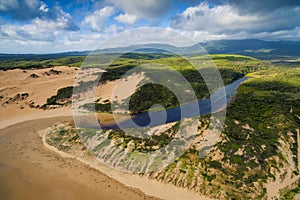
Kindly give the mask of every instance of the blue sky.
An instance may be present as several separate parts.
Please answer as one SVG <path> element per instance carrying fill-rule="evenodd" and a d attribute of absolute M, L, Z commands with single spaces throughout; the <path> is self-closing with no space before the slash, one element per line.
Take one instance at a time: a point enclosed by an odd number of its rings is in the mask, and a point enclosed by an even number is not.
<path fill-rule="evenodd" d="M 50 53 L 67 51 L 88 50 L 92 49 L 100 42 L 123 31 L 141 27 L 157 27 L 175 30 L 199 42 L 220 39 L 234 39 L 255 38 L 269 40 L 300 40 L 300 0 L 270 0 L 260 1 L 238 0 L 216 0 L 210 1 L 188 0 L 106 0 L 99 1 L 95 0 L 76 0 L 72 1 L 64 0 L 0 0 L 0 53 Z"/>

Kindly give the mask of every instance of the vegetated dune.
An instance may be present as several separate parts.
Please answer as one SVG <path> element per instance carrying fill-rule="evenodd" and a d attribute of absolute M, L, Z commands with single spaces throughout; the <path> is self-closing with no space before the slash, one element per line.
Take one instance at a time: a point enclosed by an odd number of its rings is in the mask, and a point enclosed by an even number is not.
<path fill-rule="evenodd" d="M 294 120 L 299 118 L 299 104 L 297 100 L 299 95 L 298 76 L 289 76 L 296 73 L 298 68 L 292 69 L 279 68 L 276 72 L 276 80 L 270 78 L 274 70 L 264 71 L 253 75 L 253 79 L 248 81 L 240 90 L 239 95 L 228 110 L 226 119 L 228 122 L 223 133 L 223 141 L 218 151 L 212 152 L 212 157 L 208 157 L 204 160 L 199 160 L 200 165 L 194 166 L 193 159 L 198 160 L 199 152 L 194 149 L 181 158 L 174 168 L 172 166 L 155 178 L 163 182 L 171 182 L 180 187 L 185 187 L 189 180 L 191 190 L 196 183 L 205 187 L 197 187 L 202 194 L 217 198 L 238 196 L 245 198 L 245 195 L 249 195 L 272 198 L 278 196 L 278 190 L 292 182 L 288 179 L 299 171 L 293 165 L 293 173 L 285 160 L 292 161 L 291 156 L 282 154 L 283 158 L 278 157 L 278 152 L 285 146 L 280 143 L 276 146 L 271 144 L 285 137 L 285 144 L 293 144 L 294 148 L 299 137 L 298 122 Z M 0 129 L 11 125 L 31 119 L 36 119 L 36 124 L 29 124 L 29 126 L 18 126 L 0 130 L 0 144 L 1 154 L 0 171 L 6 181 L 4 185 L 9 186 L 19 182 L 9 182 L 7 174 L 17 174 L 17 171 L 7 172 L 12 168 L 23 168 L 30 172 L 32 165 L 41 166 L 44 160 L 35 161 L 34 157 L 24 153 L 29 150 L 39 151 L 41 146 L 35 146 L 26 139 L 30 138 L 36 143 L 41 142 L 41 138 L 33 139 L 27 134 L 18 134 L 37 128 L 41 122 L 37 119 L 72 115 L 70 106 L 49 110 L 38 109 L 50 97 L 56 94 L 59 88 L 74 85 L 76 70 L 72 68 L 62 67 L 63 69 L 55 68 L 22 71 L 23 70 L 0 71 L 0 79 L 4 81 L 0 83 Z M 110 96 L 114 92 L 117 81 L 103 83 L 98 88 L 99 93 L 93 101 L 100 98 L 100 103 L 112 102 L 116 96 Z M 278 174 L 276 168 L 285 168 L 289 170 L 286 176 L 287 180 L 278 181 Z M 62 165 L 73 175 L 74 170 L 73 163 L 58 156 L 58 160 L 63 159 Z M 101 114 L 108 122 L 113 119 L 110 113 Z M 50 92 L 42 96 L 44 91 L 39 94 L 40 87 L 37 80 L 41 81 L 42 89 Z M 26 166 L 16 161 L 24 159 L 31 162 Z M 9 195 L 8 190 L 1 186 L 1 194 Z M 68 198 L 72 199 L 72 192 L 61 192 Z M 264 188 L 268 180 L 276 182 L 268 187 Z M 298 166 L 299 164 L 299 150 L 293 149 L 293 157 L 298 152 Z M 194 173 L 192 182 L 187 178 L 190 173 Z M 286 133 L 287 128 L 294 133 L 290 135 Z M 282 122 L 286 122 L 285 126 L 276 126 Z M 66 71 L 64 69 L 74 70 L 74 74 Z M 60 183 L 64 179 L 55 179 Z M 279 80 L 284 80 L 284 86 Z M 29 177 L 33 174 L 28 174 L 24 177 Z M 278 91 L 276 95 L 271 91 Z M 46 119 L 47 123 L 53 119 Z M 260 163 L 256 158 L 260 156 Z M 263 123 L 258 125 L 257 120 Z M 51 188 L 50 193 L 56 190 Z M 9 130 L 11 134 L 3 131 Z M 260 140 L 262 134 L 265 138 Z M 20 137 L 21 141 L 15 143 Z M 58 168 L 52 166 L 48 169 Z M 61 117 L 59 122 L 64 122 Z M 22 172 L 17 178 L 22 177 Z M 271 126 L 266 122 L 272 122 Z M 297 129 L 297 137 L 294 130 Z M 37 132 L 31 132 L 34 136 Z M 234 146 L 235 152 L 231 152 Z M 272 174 L 268 174 L 269 168 Z M 133 176 L 127 176 L 135 180 Z M 29 87 L 28 91 L 23 88 Z M 108 174 L 113 172 L 109 169 Z M 43 189 L 39 188 L 33 192 Z M 65 76 L 66 81 L 61 77 Z M 64 73 L 69 73 L 69 77 Z M 289 92 L 285 90 L 285 85 Z M 274 119 L 274 114 L 278 117 Z M 241 119 L 246 119 L 242 123 Z M 268 131 L 271 127 L 273 131 Z M 251 150 L 255 148 L 255 153 Z M 288 84 L 286 80 L 292 83 Z M 272 176 L 276 178 L 273 181 Z M 126 177 L 125 181 L 129 182 Z"/>
<path fill-rule="evenodd" d="M 74 78 L 77 73 L 75 68 L 71 68 L 64 66 L 46 69 L 20 70 L 0 71 L 0 76 L 2 78 L 0 93 L 1 97 L 0 132 L 0 177 L 1 181 L 0 198 L 20 199 L 24 197 L 30 199 L 34 198 L 38 195 L 44 199 L 80 199 L 84 198 L 93 199 L 131 199 L 158 199 L 154 197 L 146 196 L 143 192 L 124 185 L 81 162 L 71 157 L 64 157 L 61 153 L 60 157 L 55 151 L 51 151 L 43 146 L 42 139 L 38 132 L 58 122 L 72 121 L 72 114 L 70 106 L 48 110 L 39 109 L 41 106 L 46 103 L 47 99 L 57 93 L 58 89 L 74 84 Z M 102 99 L 108 98 L 111 102 L 111 95 L 116 82 L 108 82 L 99 86 L 100 94 L 97 96 Z M 165 196 L 169 194 L 159 189 L 163 184 L 159 185 L 151 180 L 148 181 L 157 187 L 151 188 L 145 183 L 143 189 L 147 188 L 153 191 L 157 191 Z M 121 178 L 124 184 L 129 177 L 131 181 L 131 187 L 136 180 L 142 181 L 137 177 L 131 177 L 131 175 Z M 109 121 L 113 117 L 108 113 L 100 114 L 105 119 Z M 108 175 L 112 169 L 105 168 Z M 191 194 L 191 197 L 198 198 L 197 194 Z M 174 185 L 171 191 L 178 191 Z M 137 84 L 140 77 L 136 80 L 132 77 Z"/>
<path fill-rule="evenodd" d="M 44 117 L 72 115 L 71 110 L 71 106 L 58 107 L 52 106 L 55 110 L 44 110 L 40 108 L 47 102 L 47 99 L 57 94 L 57 91 L 61 88 L 75 85 L 75 80 L 78 74 L 78 68 L 63 66 L 41 69 L 36 69 L 24 70 L 18 69 L 3 71 L 0 70 L 0 77 L 1 81 L 0 86 L 0 123 L 3 125 L 7 124 L 8 125 L 21 120 L 21 121 L 38 118 L 41 113 Z M 114 87 L 118 81 L 114 81 L 100 84 L 97 90 L 97 98 L 111 101 L 111 97 Z M 103 121 L 109 121 L 113 120 L 113 116 L 107 113 L 99 115 Z"/>
<path fill-rule="evenodd" d="M 68 86 L 72 86 L 78 69 L 76 68 L 65 66 L 60 66 L 58 67 L 41 69 L 23 70 L 17 69 L 5 71 L 0 71 L 0 77 L 1 81 L 0 86 L 0 121 L 5 120 L 12 119 L 17 117 L 36 114 L 44 111 L 39 109 L 42 105 L 46 103 L 47 99 L 48 98 L 56 94 L 58 89 Z"/>
<path fill-rule="evenodd" d="M 105 100 L 114 101 L 120 103 L 124 100 L 129 97 L 134 93 L 138 86 L 138 85 L 141 81 L 145 80 L 145 76 L 144 73 L 135 73 L 117 80 L 116 80 L 105 83 L 99 85 L 96 92 L 96 96 L 98 96 L 101 98 L 99 102 L 100 103 L 104 102 Z"/>
<path fill-rule="evenodd" d="M 54 123 L 66 121 L 72 121 L 72 111 L 70 106 L 47 110 L 39 108 L 47 102 L 48 98 L 56 94 L 59 89 L 69 86 L 73 86 L 78 69 L 64 66 L 50 68 L 40 69 L 22 70 L 18 69 L 5 71 L 0 71 L 0 150 L 1 154 L 0 171 L 0 199 L 18 199 L 22 198 L 33 199 L 38 195 L 42 199 L 122 199 L 125 197 L 131 199 L 157 199 L 152 197 L 147 196 L 141 191 L 126 186 L 78 161 L 73 158 L 63 158 L 43 146 L 42 139 L 38 134 L 38 130 L 47 128 Z M 111 119 L 110 114 L 104 114 L 103 118 Z M 108 87 L 103 86 L 101 90 L 105 93 Z"/>

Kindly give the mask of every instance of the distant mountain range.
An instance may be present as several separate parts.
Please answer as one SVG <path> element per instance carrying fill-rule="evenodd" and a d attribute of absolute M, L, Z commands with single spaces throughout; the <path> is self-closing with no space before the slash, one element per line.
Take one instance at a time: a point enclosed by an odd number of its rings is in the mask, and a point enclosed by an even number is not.
<path fill-rule="evenodd" d="M 262 59 L 271 59 L 291 57 L 300 57 L 300 41 L 266 41 L 255 39 L 246 39 L 242 40 L 221 40 L 211 41 L 204 43 L 199 44 L 210 54 L 238 54 L 251 56 Z M 203 49 L 199 49 L 198 45 L 187 47 L 177 48 L 173 46 L 164 44 L 147 44 L 145 45 L 136 45 L 125 47 L 114 48 L 104 49 L 100 49 L 92 52 L 94 53 L 92 54 L 109 53 L 140 52 L 145 53 L 160 53 L 175 52 L 179 52 L 183 54 L 196 54 L 203 53 Z M 0 54 L 0 59 L 7 59 L 11 58 L 16 59 L 37 59 L 54 58 L 70 56 L 84 56 L 88 55 L 91 51 L 77 51 L 73 52 L 67 52 L 51 54 Z"/>
<path fill-rule="evenodd" d="M 214 54 L 225 53 L 231 53 L 238 54 L 247 55 L 260 58 L 266 58 L 270 57 L 271 58 L 275 56 L 295 56 L 300 57 L 300 41 L 266 41 L 254 39 L 247 39 L 243 40 L 224 40 L 212 41 L 202 44 L 208 53 Z"/>

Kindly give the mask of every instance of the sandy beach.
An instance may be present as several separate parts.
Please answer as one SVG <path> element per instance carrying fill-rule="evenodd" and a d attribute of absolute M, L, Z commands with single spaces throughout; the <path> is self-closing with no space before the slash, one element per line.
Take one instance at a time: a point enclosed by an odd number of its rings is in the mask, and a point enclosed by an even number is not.
<path fill-rule="evenodd" d="M 18 70 L 0 71 L 1 82 L 0 85 L 0 153 L 0 199 L 91 199 L 157 199 L 146 195 L 139 190 L 128 187 L 81 162 L 76 159 L 69 157 L 64 157 L 44 146 L 39 131 L 45 129 L 54 124 L 73 120 L 70 106 L 55 109 L 45 110 L 34 107 L 43 105 L 49 97 L 56 94 L 57 90 L 63 87 L 74 85 L 74 78 L 77 73 L 77 69 L 66 66 L 59 67 L 28 70 Z"/>
<path fill-rule="evenodd" d="M 138 175 L 126 174 L 110 168 L 100 163 L 94 159 L 86 159 L 85 157 L 68 155 L 49 146 L 43 142 L 43 134 L 47 128 L 56 123 L 64 123 L 72 121 L 72 116 L 56 117 L 30 120 L 11 125 L 0 130 L 0 160 L 0 195 L 1 199 L 22 199 L 26 196 L 26 199 L 34 199 L 38 193 L 40 199 L 108 199 L 166 199 L 179 200 L 183 199 L 200 200 L 208 199 L 193 192 L 168 184 L 161 183 Z"/>
<path fill-rule="evenodd" d="M 142 176 L 124 173 L 111 168 L 101 163 L 92 156 L 87 156 L 80 153 L 70 155 L 60 151 L 44 142 L 46 129 L 57 123 L 72 123 L 74 119 L 71 105 L 63 106 L 45 110 L 40 108 L 46 102 L 48 98 L 56 94 L 58 89 L 74 85 L 77 69 L 64 66 L 50 68 L 26 70 L 18 70 L 0 71 L 1 82 L 0 87 L 0 199 L 10 199 L 14 200 L 25 199 L 64 199 L 68 200 L 85 199 L 117 200 L 122 199 L 141 200 L 139 199 L 150 200 L 162 199 L 171 200 L 204 200 L 209 199 L 190 190 L 159 182 L 155 180 Z M 280 181 L 279 174 L 277 174 L 277 181 L 270 181 L 266 186 L 269 199 L 279 196 L 279 190 L 288 186 L 297 180 L 299 176 L 291 177 L 294 165 L 291 152 L 286 151 L 288 156 L 287 177 L 284 181 Z M 114 88 L 118 85 L 118 80 L 98 85 L 96 95 L 100 102 L 113 101 Z M 104 124 L 125 120 L 129 116 L 121 112 L 115 115 L 107 113 L 97 113 L 97 117 Z M 136 85 L 143 79 L 142 75 L 136 74 L 129 79 L 131 84 Z M 298 154 L 300 153 L 300 132 L 297 128 Z M 121 93 L 116 100 L 127 98 L 129 94 Z M 119 85 L 129 88 L 125 81 L 121 81 Z M 300 155 L 298 155 L 298 166 L 300 169 Z"/>
<path fill-rule="evenodd" d="M 75 68 L 71 68 L 67 66 L 61 66 L 52 68 L 27 70 L 18 70 L 0 71 L 0 76 L 2 79 L 0 86 L 0 153 L 0 199 L 37 199 L 61 199 L 101 199 L 105 200 L 118 199 L 170 199 L 174 200 L 189 199 L 208 199 L 185 189 L 177 187 L 173 185 L 161 183 L 147 178 L 136 175 L 122 173 L 112 169 L 100 163 L 97 160 L 79 156 L 68 155 L 49 146 L 43 142 L 43 133 L 49 127 L 56 123 L 73 122 L 71 106 L 65 106 L 60 108 L 45 110 L 36 107 L 44 104 L 48 98 L 55 94 L 59 88 L 73 85 L 77 71 Z M 113 86 L 117 83 L 109 84 L 99 85 L 99 96 L 103 99 L 110 99 Z M 104 122 L 113 120 L 111 114 L 100 114 L 99 118 Z M 138 83 L 140 77 L 137 75 L 135 82 Z M 122 119 L 122 115 L 116 117 Z M 22 94 L 26 94 L 23 98 Z"/>
<path fill-rule="evenodd" d="M 44 110 L 39 108 L 60 88 L 74 85 L 77 69 L 65 66 L 51 68 L 27 70 L 18 70 L 0 71 L 0 153 L 0 199 L 40 199 L 95 199 L 112 200 L 116 199 L 147 200 L 161 199 L 180 200 L 184 199 L 195 200 L 204 200 L 209 199 L 192 191 L 169 184 L 162 183 L 155 180 L 137 175 L 122 173 L 101 163 L 92 156 L 88 157 L 78 152 L 78 155 L 70 155 L 60 151 L 44 142 L 45 130 L 55 124 L 60 123 L 73 122 L 73 113 L 70 105 L 57 108 Z M 294 182 L 298 177 L 289 178 L 292 172 L 293 160 L 290 154 L 289 159 L 289 177 L 282 183 L 278 177 L 276 182 L 270 182 L 267 186 L 267 191 L 269 198 L 279 195 L 278 191 Z M 97 94 L 101 102 L 113 100 L 114 87 L 118 84 L 118 80 L 98 85 Z M 109 124 L 116 120 L 126 120 L 128 116 L 121 113 L 113 116 L 107 113 L 98 113 L 97 117 L 103 123 Z M 132 84 L 136 85 L 143 79 L 142 75 L 136 74 L 130 78 Z M 298 152 L 300 152 L 300 134 L 297 128 Z M 125 99 L 127 94 L 117 96 L 121 99 Z M 126 81 L 121 81 L 122 86 L 126 87 Z"/>
<path fill-rule="evenodd" d="M 36 199 L 37 197 L 40 199 L 128 199 L 158 199 L 146 195 L 139 190 L 126 186 L 83 163 L 73 158 L 63 157 L 55 152 L 50 150 L 43 145 L 42 139 L 38 132 L 58 122 L 66 122 L 72 120 L 72 117 L 56 117 L 52 118 L 38 119 L 29 121 L 18 123 L 0 130 L 0 199 Z"/>

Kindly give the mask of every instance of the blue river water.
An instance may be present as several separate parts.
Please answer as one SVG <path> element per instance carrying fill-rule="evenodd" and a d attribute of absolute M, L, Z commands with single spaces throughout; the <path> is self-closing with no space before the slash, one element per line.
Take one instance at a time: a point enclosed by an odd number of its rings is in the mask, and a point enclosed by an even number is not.
<path fill-rule="evenodd" d="M 149 127 L 153 127 L 164 124 L 181 120 L 187 118 L 196 117 L 202 115 L 216 112 L 226 108 L 227 104 L 229 103 L 236 93 L 239 86 L 242 82 L 248 79 L 246 76 L 235 81 L 230 84 L 220 88 L 207 98 L 199 101 L 184 105 L 161 111 L 146 112 L 134 115 L 131 119 L 123 121 L 118 124 L 108 125 L 101 125 L 101 128 L 106 129 L 121 129 L 132 128 Z"/>

